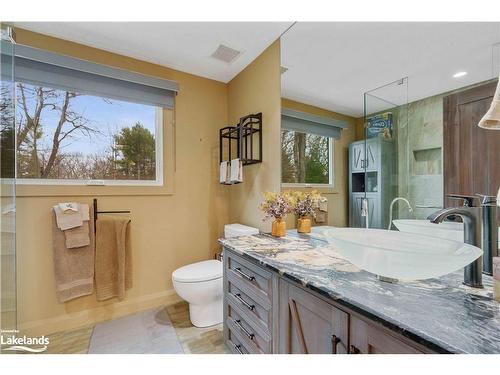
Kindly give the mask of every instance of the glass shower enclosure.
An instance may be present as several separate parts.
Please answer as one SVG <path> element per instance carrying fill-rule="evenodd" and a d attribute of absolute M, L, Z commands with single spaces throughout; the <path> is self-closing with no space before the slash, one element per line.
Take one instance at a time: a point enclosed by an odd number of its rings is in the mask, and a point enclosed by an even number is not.
<path fill-rule="evenodd" d="M 408 169 L 408 160 L 399 156 L 404 154 L 402 149 L 406 143 L 408 120 L 408 78 L 403 78 L 367 92 L 364 95 L 364 139 L 351 144 L 349 151 L 349 161 L 350 226 L 383 229 L 391 229 L 392 219 L 399 217 L 399 207 L 406 203 L 399 195 L 400 180 L 405 174 L 400 172 Z"/>
<path fill-rule="evenodd" d="M 15 195 L 15 101 L 14 90 L 15 86 L 14 77 L 14 46 L 10 28 L 1 28 L 1 79 L 0 86 L 1 90 L 0 107 L 0 191 L 1 195 L 0 220 L 0 303 L 0 328 L 2 335 L 6 336 L 17 328 L 16 310 L 16 264 Z"/>

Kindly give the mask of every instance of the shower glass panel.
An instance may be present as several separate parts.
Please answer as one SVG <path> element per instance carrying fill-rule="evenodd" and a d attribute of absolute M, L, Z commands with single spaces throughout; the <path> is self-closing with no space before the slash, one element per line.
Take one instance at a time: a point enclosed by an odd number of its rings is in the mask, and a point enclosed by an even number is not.
<path fill-rule="evenodd" d="M 363 149 L 362 168 L 364 183 L 364 189 L 359 198 L 361 202 L 361 225 L 370 228 L 388 229 L 393 219 L 400 217 L 404 210 L 408 211 L 406 204 L 400 200 L 396 200 L 391 211 L 391 204 L 396 197 L 405 197 L 405 192 L 399 191 L 400 180 L 406 178 L 405 173 L 408 169 L 408 160 L 405 150 L 408 134 L 408 78 L 402 78 L 364 94 L 364 119 L 365 133 Z"/>
<path fill-rule="evenodd" d="M 13 70 L 14 45 L 11 40 L 9 31 L 2 29 L 1 52 L 1 97 L 0 120 L 1 124 L 0 145 L 0 191 L 1 195 L 0 222 L 0 243 L 1 247 L 0 254 L 0 328 L 5 336 L 11 331 L 16 329 L 16 269 L 15 218 L 15 128 L 14 124 L 15 104 Z"/>

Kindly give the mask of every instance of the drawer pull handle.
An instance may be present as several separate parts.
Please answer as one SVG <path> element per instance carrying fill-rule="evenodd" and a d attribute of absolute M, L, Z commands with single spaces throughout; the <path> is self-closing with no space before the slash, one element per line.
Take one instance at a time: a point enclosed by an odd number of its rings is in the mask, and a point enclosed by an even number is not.
<path fill-rule="evenodd" d="M 253 311 L 255 309 L 255 305 L 251 305 L 242 299 L 241 295 L 242 294 L 238 293 L 234 295 L 237 300 L 250 310 Z"/>
<path fill-rule="evenodd" d="M 235 268 L 235 272 L 237 273 L 246 279 L 250 281 L 254 281 L 255 279 L 255 277 L 253 276 L 251 276 L 242 271 L 241 268 L 237 267 L 239 268 Z"/>
<path fill-rule="evenodd" d="M 252 332 L 251 334 L 247 329 L 245 329 L 241 323 L 241 320 L 237 319 L 239 320 L 235 320 L 235 323 L 242 332 L 251 340 L 253 340 L 255 336 Z"/>
<path fill-rule="evenodd" d="M 241 345 L 234 345 L 235 350 L 240 354 L 244 354 L 244 353 L 241 349 Z"/>
<path fill-rule="evenodd" d="M 332 354 L 337 354 L 337 347 L 341 340 L 336 335 L 332 335 L 331 342 L 332 340 Z"/>
<path fill-rule="evenodd" d="M 361 353 L 360 350 L 353 345 L 350 345 L 349 355 L 350 354 L 359 354 Z"/>

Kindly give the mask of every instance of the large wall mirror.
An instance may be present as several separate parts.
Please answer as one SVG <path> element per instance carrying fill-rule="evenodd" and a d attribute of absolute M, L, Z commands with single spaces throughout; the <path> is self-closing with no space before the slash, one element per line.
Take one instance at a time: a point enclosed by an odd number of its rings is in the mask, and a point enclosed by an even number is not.
<path fill-rule="evenodd" d="M 490 107 L 498 81 L 500 61 L 500 23 L 316 23 L 298 22 L 281 38 L 282 74 L 282 189 L 319 189 L 328 200 L 327 213 L 317 225 L 402 229 L 418 230 L 418 226 L 427 222 L 427 216 L 440 208 L 464 204 L 455 195 L 497 195 L 500 185 L 500 131 L 480 128 L 476 125 Z M 291 126 L 287 119 L 287 110 L 302 118 L 302 126 Z M 332 128 L 330 133 L 318 131 L 317 122 Z"/>

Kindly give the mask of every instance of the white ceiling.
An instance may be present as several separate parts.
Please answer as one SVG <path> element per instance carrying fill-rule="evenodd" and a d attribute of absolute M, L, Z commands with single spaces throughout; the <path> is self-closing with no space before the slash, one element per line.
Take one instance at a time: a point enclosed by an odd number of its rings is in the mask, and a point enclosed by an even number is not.
<path fill-rule="evenodd" d="M 329 23 L 298 22 L 281 39 L 282 65 L 290 69 L 282 75 L 282 96 L 291 99 L 357 117 L 363 116 L 363 93 L 404 77 L 408 77 L 408 101 L 413 101 L 493 78 L 492 67 L 492 44 L 500 42 L 500 23 Z M 398 89 L 391 93 L 387 90 L 373 94 L 385 98 L 395 95 Z M 494 72 L 498 75 L 500 56 L 496 47 Z M 451 76 L 458 71 L 468 71 L 467 75 L 458 79 Z"/>
<path fill-rule="evenodd" d="M 290 26 L 292 22 L 150 22 L 14 22 L 15 26 L 80 43 L 86 45 L 151 62 L 186 72 L 224 82 L 228 82 L 242 70 L 273 42 Z M 230 65 L 210 57 L 220 44 L 222 44 L 242 52 Z"/>

